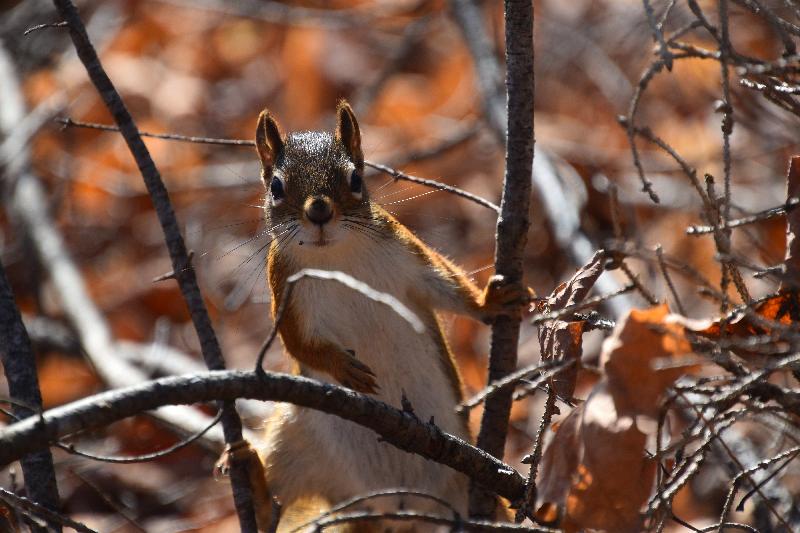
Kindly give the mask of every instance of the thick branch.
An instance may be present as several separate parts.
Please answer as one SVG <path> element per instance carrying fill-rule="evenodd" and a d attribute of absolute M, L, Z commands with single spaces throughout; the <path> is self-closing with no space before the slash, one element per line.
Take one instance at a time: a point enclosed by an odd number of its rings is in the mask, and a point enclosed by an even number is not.
<path fill-rule="evenodd" d="M 0 264 L 0 356 L 8 383 L 11 398 L 32 407 L 41 409 L 42 402 L 34 356 L 30 341 L 13 298 L 13 294 L 6 278 L 2 264 Z M 52 456 L 49 450 L 42 450 L 24 456 L 21 461 L 27 493 L 32 501 L 42 505 L 52 511 L 59 511 L 59 499 Z M 17 416 L 24 417 L 36 416 L 30 409 L 16 405 L 12 408 Z M 60 529 L 56 524 L 52 526 Z"/>
<path fill-rule="evenodd" d="M 221 369 L 225 367 L 221 351 L 200 291 L 176 217 L 165 186 L 133 119 L 104 69 L 90 40 L 76 7 L 71 0 L 53 0 L 62 20 L 68 23 L 70 35 L 79 57 L 92 81 L 120 130 L 139 169 L 157 213 L 165 238 L 176 279 L 188 308 L 199 339 L 204 360 L 209 369 Z M 249 478 L 244 465 L 234 461 L 232 465 L 231 480 L 238 517 L 243 531 L 255 531 L 256 527 Z M 222 406 L 222 426 L 226 442 L 233 443 L 242 440 L 242 424 L 232 401 Z"/>
<path fill-rule="evenodd" d="M 12 398 L 34 409 L 41 409 L 42 401 L 34 353 L 2 264 L 0 262 L 0 357 L 8 384 L 8 390 Z M 48 449 L 22 457 L 21 463 L 27 495 L 33 502 L 53 511 L 59 511 L 59 497 L 52 455 Z M 0 139 L 6 141 L 25 116 L 25 104 L 16 70 L 10 56 L 0 42 L 0 92 L 3 96 L 5 110 L 0 115 Z M 0 172 L 7 181 L 15 178 L 18 171 L 30 164 L 24 149 L 13 169 L 0 160 Z M 15 415 L 23 418 L 34 414 L 33 410 L 14 405 L 13 410 Z M 51 522 L 51 528 L 61 530 L 57 522 Z M 3 187 L 6 192 L 10 189 Z"/>
<path fill-rule="evenodd" d="M 273 373 L 258 374 L 242 371 L 215 371 L 206 373 L 165 378 L 122 389 L 101 393 L 45 412 L 42 416 L 24 420 L 0 430 L 0 465 L 8 464 L 32 449 L 40 449 L 57 440 L 77 431 L 101 427 L 130 416 L 165 405 L 188 404 L 217 400 L 230 401 L 239 398 L 289 402 L 338 416 L 373 430 L 384 440 L 403 450 L 417 454 L 460 471 L 487 488 L 513 501 L 524 494 L 524 480 L 514 469 L 499 460 L 458 438 L 443 432 L 435 425 L 421 421 L 412 414 L 401 411 L 370 397 L 358 394 L 342 387 L 321 383 L 307 378 Z"/>

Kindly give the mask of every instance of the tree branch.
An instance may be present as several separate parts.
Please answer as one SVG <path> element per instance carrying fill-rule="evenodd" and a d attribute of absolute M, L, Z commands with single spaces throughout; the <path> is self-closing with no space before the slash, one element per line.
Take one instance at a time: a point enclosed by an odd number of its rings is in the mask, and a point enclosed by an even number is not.
<path fill-rule="evenodd" d="M 0 357 L 11 397 L 37 410 L 42 410 L 42 401 L 34 353 L 3 266 L 0 261 Z M 24 456 L 21 461 L 27 495 L 34 504 L 38 504 L 54 512 L 59 512 L 60 502 L 52 455 L 48 449 Z M 0 91 L 3 95 L 4 113 L 0 113 L 0 138 L 5 142 L 24 117 L 25 105 L 16 70 L 9 54 L 0 42 Z M 0 172 L 9 182 L 19 170 L 30 164 L 25 151 L 12 169 L 0 156 Z M 34 410 L 15 405 L 12 410 L 17 417 L 35 416 Z M 60 523 L 51 521 L 50 526 L 60 532 Z M 3 192 L 8 192 L 10 187 L 2 187 Z"/>
<path fill-rule="evenodd" d="M 532 0 L 505 0 L 505 13 L 507 112 L 506 166 L 500 216 L 497 223 L 495 258 L 495 272 L 511 283 L 521 283 L 523 275 L 523 255 L 528 233 L 534 144 L 533 113 L 534 88 L 533 9 Z M 502 389 L 486 399 L 477 445 L 495 457 L 502 458 L 507 434 L 513 390 Z M 488 382 L 494 382 L 513 372 L 516 367 L 520 325 L 520 319 L 500 316 L 492 327 Z M 494 514 L 495 500 L 491 494 L 473 484 L 470 491 L 470 517 L 489 518 Z"/>
<path fill-rule="evenodd" d="M 0 355 L 6 376 L 11 397 L 33 407 L 41 409 L 42 401 L 34 356 L 29 338 L 23 324 L 2 264 L 0 264 Z M 54 512 L 59 511 L 59 498 L 52 456 L 49 449 L 25 455 L 21 460 L 27 494 L 34 503 L 39 504 Z M 12 409 L 15 415 L 21 417 L 35 417 L 36 413 L 27 408 L 15 404 Z M 60 530 L 58 523 L 54 521 L 50 526 Z"/>
<path fill-rule="evenodd" d="M 40 449 L 76 431 L 97 428 L 160 406 L 213 401 L 231 401 L 240 398 L 287 402 L 335 415 L 375 431 L 381 439 L 405 451 L 417 454 L 462 472 L 483 486 L 513 501 L 522 497 L 525 489 L 524 479 L 512 468 L 496 458 L 456 437 L 443 432 L 436 425 L 420 421 L 411 413 L 404 412 L 372 398 L 335 385 L 325 384 L 303 377 L 274 373 L 257 374 L 244 371 L 213 371 L 205 373 L 164 378 L 130 387 L 101 393 L 45 412 L 42 416 L 23 420 L 0 430 L 0 465 L 6 465 L 32 449 Z"/>

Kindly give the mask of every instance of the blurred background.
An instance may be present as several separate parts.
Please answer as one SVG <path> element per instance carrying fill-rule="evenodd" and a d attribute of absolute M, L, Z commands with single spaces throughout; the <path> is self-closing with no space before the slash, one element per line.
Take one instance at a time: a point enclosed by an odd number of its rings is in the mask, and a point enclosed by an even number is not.
<path fill-rule="evenodd" d="M 252 140 L 258 111 L 269 107 L 285 131 L 333 128 L 336 100 L 347 97 L 359 116 L 366 158 L 421 177 L 438 180 L 499 202 L 503 175 L 503 147 L 485 112 L 485 71 L 478 70 L 453 4 L 440 0 L 318 0 L 278 1 L 90 0 L 77 3 L 104 65 L 143 132 Z M 26 203 L 6 191 L 0 215 L 0 252 L 35 345 L 46 408 L 141 378 L 202 369 L 198 343 L 176 283 L 153 280 L 171 269 L 162 234 L 135 164 L 119 134 L 59 124 L 58 118 L 112 124 L 63 27 L 28 28 L 59 20 L 50 2 L 31 0 L 0 5 L 0 101 L 3 180 L 22 172 L 41 186 L 40 202 Z M 633 256 L 627 262 L 656 300 L 674 302 L 655 261 L 657 244 L 676 266 L 672 276 L 685 313 L 694 318 L 714 316 L 720 306 L 698 292 L 698 275 L 718 284 L 720 271 L 712 236 L 687 236 L 686 227 L 703 223 L 700 200 L 676 161 L 647 141 L 639 141 L 639 157 L 661 203 L 653 203 L 643 191 L 619 115 L 626 115 L 643 72 L 655 59 L 652 33 L 641 2 L 632 0 L 536 1 L 536 184 L 525 261 L 527 282 L 541 295 L 547 295 L 600 247 L 625 245 Z M 258 207 L 264 197 L 254 148 L 146 140 L 170 193 L 229 367 L 249 368 L 271 324 L 265 278 L 266 236 Z M 212 467 L 220 448 L 212 438 L 153 462 L 132 465 L 100 463 L 55 450 L 59 485 L 66 513 L 101 531 L 237 530 L 228 483 L 213 481 Z M 637 120 L 669 143 L 688 164 L 723 181 L 719 62 L 695 58 L 682 60 L 655 76 L 641 96 Z M 798 150 L 798 117 L 739 83 L 741 72 L 730 75 L 735 124 L 731 140 L 732 216 L 739 217 L 784 203 L 787 159 Z M 374 197 L 429 244 L 454 259 L 482 283 L 492 274 L 495 217 L 492 211 L 458 197 L 372 172 L 366 182 Z M 158 450 L 177 441 L 173 426 L 143 415 L 74 439 L 82 448 L 96 453 L 130 455 Z M 744 279 L 754 298 L 776 289 L 775 280 L 752 275 L 783 260 L 784 219 L 774 217 L 735 234 L 732 251 L 751 265 Z M 52 268 L 65 260 L 75 266 L 114 351 L 97 358 L 64 303 L 69 296 L 54 279 Z M 448 332 L 470 395 L 484 387 L 489 328 L 466 319 L 447 316 Z M 780 59 L 786 44 L 768 21 L 733 3 L 730 8 L 731 39 L 738 53 L 767 60 Z M 727 490 L 711 468 L 677 496 L 674 511 L 700 528 L 716 515 Z M 516 466 L 530 448 L 541 410 L 539 394 L 515 404 L 506 460 Z M 480 3 L 479 20 L 491 45 L 503 50 L 502 1 Z M 614 321 L 626 308 L 650 305 L 639 292 L 629 292 L 602 305 L 600 314 Z M 663 28 L 672 32 L 691 19 L 686 2 L 651 1 L 658 15 L 673 3 Z M 37 219 L 63 238 L 65 257 L 49 258 L 35 231 Z M 520 367 L 540 358 L 535 327 L 523 328 Z M 271 406 L 244 402 L 246 424 L 257 433 Z M 584 339 L 584 362 L 595 365 L 604 333 L 597 330 Z M 762 1 L 776 14 L 798 23 L 794 2 Z M 598 294 L 612 292 L 629 281 L 618 271 L 604 275 Z M 269 369 L 287 371 L 289 363 L 277 345 L 266 358 Z M 618 190 L 620 235 L 614 235 L 610 191 Z M 19 470 L 0 473 L 2 487 L 19 485 Z M 698 47 L 709 46 L 708 38 L 691 31 L 684 39 Z M 581 397 L 596 377 L 587 371 L 576 396 Z M 714 16 L 717 2 L 698 2 Z"/>

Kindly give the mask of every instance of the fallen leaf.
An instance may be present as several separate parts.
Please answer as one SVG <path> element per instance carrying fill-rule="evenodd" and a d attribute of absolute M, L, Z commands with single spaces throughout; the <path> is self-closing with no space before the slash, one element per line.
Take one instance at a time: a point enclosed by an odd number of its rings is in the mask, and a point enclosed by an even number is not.
<path fill-rule="evenodd" d="M 684 321 L 684 325 L 690 331 L 705 338 L 716 341 L 724 337 L 731 342 L 731 350 L 743 357 L 751 356 L 759 352 L 750 348 L 746 343 L 748 338 L 763 336 L 772 338 L 770 345 L 770 356 L 784 355 L 789 352 L 779 349 L 775 341 L 779 340 L 784 328 L 793 326 L 793 333 L 798 332 L 796 327 L 800 322 L 800 292 L 794 288 L 786 288 L 754 305 L 750 309 L 738 308 L 723 319 L 718 319 L 711 322 L 705 321 Z M 737 341 L 741 341 L 741 346 L 737 346 Z"/>
<path fill-rule="evenodd" d="M 670 315 L 666 304 L 645 310 L 632 310 L 604 343 L 601 358 L 602 365 L 618 410 L 626 414 L 646 415 L 656 417 L 660 407 L 660 398 L 664 391 L 679 377 L 687 372 L 686 366 L 657 369 L 653 365 L 660 360 L 685 357 L 694 351 L 686 338 L 683 325 Z"/>
<path fill-rule="evenodd" d="M 543 455 L 540 473 L 539 490 L 535 507 L 538 520 L 559 525 L 567 532 L 594 529 L 615 532 L 640 531 L 640 509 L 651 493 L 657 464 L 645 455 L 645 445 L 654 428 L 653 420 L 658 414 L 663 393 L 677 378 L 691 368 L 680 364 L 680 358 L 691 352 L 691 346 L 684 336 L 684 327 L 671 317 L 666 305 L 644 310 L 632 310 L 617 326 L 613 335 L 604 343 L 602 357 L 604 376 L 593 389 L 584 403 L 571 412 L 559 426 Z M 674 359 L 678 365 L 663 368 L 653 364 L 662 360 Z"/>

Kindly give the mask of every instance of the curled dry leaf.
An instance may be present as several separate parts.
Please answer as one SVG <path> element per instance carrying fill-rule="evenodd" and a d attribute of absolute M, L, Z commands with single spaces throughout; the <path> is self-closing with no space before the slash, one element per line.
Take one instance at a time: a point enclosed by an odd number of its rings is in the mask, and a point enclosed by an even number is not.
<path fill-rule="evenodd" d="M 747 311 L 739 308 L 723 320 L 715 320 L 709 324 L 705 321 L 685 321 L 686 327 L 695 333 L 717 341 L 721 336 L 730 337 L 739 337 L 743 338 L 764 335 L 773 336 L 779 333 L 781 329 L 800 323 L 800 296 L 796 289 L 782 289 L 777 294 L 759 302 L 753 306 Z M 746 350 L 733 348 L 737 353 L 744 354 Z"/>
<path fill-rule="evenodd" d="M 680 360 L 692 351 L 684 335 L 683 327 L 670 317 L 666 305 L 645 310 L 633 310 L 618 325 L 614 333 L 603 346 L 604 376 L 591 392 L 585 403 L 574 409 L 561 424 L 543 455 L 537 502 L 537 518 L 548 523 L 557 523 L 567 531 L 578 531 L 586 528 L 617 532 L 640 531 L 640 509 L 650 495 L 654 479 L 656 464 L 644 454 L 648 437 L 654 429 L 663 393 L 679 376 L 687 372 L 688 366 L 680 366 Z M 655 365 L 671 359 L 676 365 Z"/>
<path fill-rule="evenodd" d="M 571 365 L 551 378 L 551 385 L 558 396 L 567 400 L 572 399 L 582 354 L 582 337 L 586 320 L 577 320 L 570 314 L 543 323 L 539 327 L 539 341 L 543 361 L 566 361 L 575 360 L 576 364 Z M 551 313 L 579 303 L 585 298 L 603 271 L 605 254 L 601 249 L 566 282 L 559 285 L 547 299 L 539 303 L 536 310 L 540 313 Z"/>

